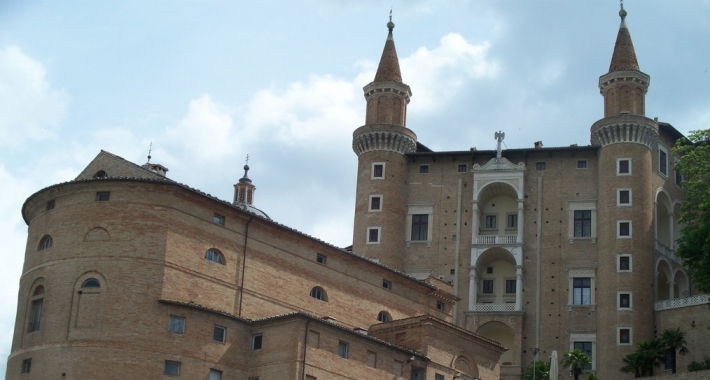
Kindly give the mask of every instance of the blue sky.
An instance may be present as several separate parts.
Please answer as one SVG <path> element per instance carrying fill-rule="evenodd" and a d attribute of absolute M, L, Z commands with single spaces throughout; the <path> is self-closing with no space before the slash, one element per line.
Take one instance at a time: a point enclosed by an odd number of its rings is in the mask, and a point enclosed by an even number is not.
<path fill-rule="evenodd" d="M 357 156 L 351 150 L 352 131 L 364 122 L 362 87 L 371 81 L 387 34 L 386 23 L 391 4 L 394 10 L 395 38 L 404 80 L 414 91 L 408 113 L 408 127 L 416 133 L 419 141 L 435 150 L 495 149 L 494 131 L 505 130 L 507 148 L 532 147 L 534 141 L 542 140 L 545 146 L 589 145 L 589 127 L 602 116 L 602 101 L 597 85 L 598 77 L 607 72 L 619 24 L 618 1 L 421 1 L 329 1 L 325 0 L 240 2 L 222 0 L 188 1 L 77 1 L 1 0 L 0 5 L 0 240 L 4 242 L 0 262 L 0 373 L 4 373 L 5 360 L 10 350 L 27 231 L 19 210 L 27 197 L 45 186 L 72 179 L 102 148 L 139 164 L 145 163 L 149 144 L 153 143 L 153 161 L 169 167 L 168 177 L 229 201 L 233 185 L 243 173 L 244 157 L 250 154 L 250 176 L 257 187 L 255 204 L 279 222 L 339 246 L 351 244 Z M 682 132 L 710 127 L 710 1 L 626 0 L 628 24 L 642 71 L 652 76 L 646 104 L 647 116 L 669 122 Z"/>

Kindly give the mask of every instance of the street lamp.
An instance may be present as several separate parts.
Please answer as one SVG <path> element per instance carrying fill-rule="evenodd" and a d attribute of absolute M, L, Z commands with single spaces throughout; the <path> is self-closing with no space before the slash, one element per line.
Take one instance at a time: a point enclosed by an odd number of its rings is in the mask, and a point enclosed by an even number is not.
<path fill-rule="evenodd" d="M 539 348 L 535 347 L 531 349 L 531 350 L 534 356 L 533 365 L 533 380 L 535 380 L 536 376 L 536 356 L 539 351 Z"/>

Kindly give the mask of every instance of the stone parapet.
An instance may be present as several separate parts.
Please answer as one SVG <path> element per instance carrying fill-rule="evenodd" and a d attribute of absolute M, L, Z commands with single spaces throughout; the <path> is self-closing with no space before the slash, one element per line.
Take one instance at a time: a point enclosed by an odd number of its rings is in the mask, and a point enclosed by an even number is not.
<path fill-rule="evenodd" d="M 659 138 L 657 122 L 644 116 L 625 114 L 621 115 L 606 117 L 593 124 L 591 128 L 591 144 L 597 146 L 605 146 L 617 143 L 636 143 L 641 144 L 653 149 Z"/>
<path fill-rule="evenodd" d="M 391 151 L 402 154 L 411 153 L 416 151 L 416 135 L 407 128 L 395 125 L 380 124 L 368 125 L 358 128 L 354 133 L 352 148 L 355 153 L 359 156 L 364 153 L 377 150 Z"/>

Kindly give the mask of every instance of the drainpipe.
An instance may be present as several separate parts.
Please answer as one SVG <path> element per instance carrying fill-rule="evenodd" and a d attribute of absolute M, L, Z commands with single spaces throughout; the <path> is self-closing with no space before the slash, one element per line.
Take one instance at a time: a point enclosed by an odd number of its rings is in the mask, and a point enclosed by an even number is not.
<path fill-rule="evenodd" d="M 454 293 L 458 298 L 459 292 L 460 252 L 461 230 L 461 224 L 462 218 L 461 214 L 462 202 L 462 180 L 458 179 L 457 209 L 456 233 L 455 256 L 454 289 Z M 453 313 L 453 324 L 457 326 L 458 316 L 458 302 L 454 304 Z"/>
<path fill-rule="evenodd" d="M 246 225 L 244 237 L 243 254 L 241 273 L 240 296 L 237 316 L 241 317 L 242 311 L 242 305 L 244 293 L 244 284 L 245 270 L 245 266 L 247 255 L 247 246 L 249 229 L 250 223 L 254 220 L 252 215 Z"/>
<path fill-rule="evenodd" d="M 307 342 L 309 329 L 309 325 L 311 322 L 310 318 L 306 324 L 305 328 L 304 341 L 302 357 L 302 363 L 301 380 L 305 380 L 306 355 L 307 351 Z"/>
<path fill-rule="evenodd" d="M 538 176 L 537 201 L 537 222 L 536 259 L 536 304 L 535 341 L 535 347 L 540 347 L 540 327 L 541 305 L 540 306 L 541 298 L 541 237 L 542 221 L 542 176 Z"/>

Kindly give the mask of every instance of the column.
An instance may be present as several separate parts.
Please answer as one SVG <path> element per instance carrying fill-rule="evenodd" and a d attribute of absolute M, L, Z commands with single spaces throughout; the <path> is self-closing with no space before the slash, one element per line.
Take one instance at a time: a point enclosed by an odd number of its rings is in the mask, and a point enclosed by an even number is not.
<path fill-rule="evenodd" d="M 669 249 L 674 252 L 671 253 L 675 254 L 675 249 L 674 228 L 674 216 L 673 212 L 669 212 L 668 214 L 669 218 Z"/>
<path fill-rule="evenodd" d="M 669 294 L 669 299 L 673 299 L 676 298 L 674 294 L 674 288 L 675 282 L 674 284 L 674 279 L 670 279 L 668 280 Z"/>
<path fill-rule="evenodd" d="M 478 210 L 478 203 L 477 201 L 473 201 L 472 208 L 472 241 L 473 245 L 478 243 L 477 239 L 478 235 L 478 223 L 479 219 Z"/>
<path fill-rule="evenodd" d="M 474 311 L 477 300 L 477 281 L 476 268 L 474 267 L 470 269 L 469 278 L 469 306 L 468 311 Z"/>
<path fill-rule="evenodd" d="M 522 245 L 523 241 L 523 232 L 524 230 L 523 225 L 524 227 L 523 218 L 523 202 L 524 201 L 520 200 L 518 201 L 518 205 L 517 212 L 518 210 L 517 223 L 517 243 Z"/>
<path fill-rule="evenodd" d="M 521 311 L 522 309 L 522 292 L 523 294 L 522 287 L 522 267 L 517 267 L 516 270 L 516 297 L 515 310 L 517 311 Z"/>

